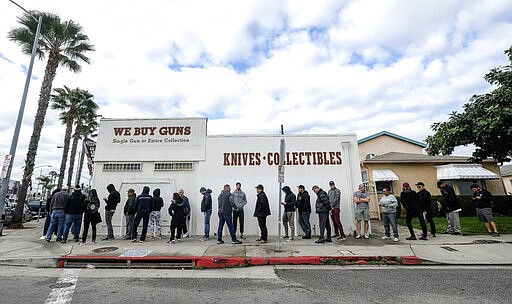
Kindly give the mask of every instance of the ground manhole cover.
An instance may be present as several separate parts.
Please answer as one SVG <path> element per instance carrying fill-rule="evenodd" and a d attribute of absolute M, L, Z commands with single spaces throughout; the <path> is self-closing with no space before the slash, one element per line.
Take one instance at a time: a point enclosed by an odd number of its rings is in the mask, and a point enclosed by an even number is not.
<path fill-rule="evenodd" d="M 109 252 L 114 251 L 120 248 L 116 247 L 100 247 L 102 248 L 98 248 L 93 250 L 92 251 L 96 253 Z"/>
<path fill-rule="evenodd" d="M 476 244 L 491 244 L 502 243 L 502 241 L 492 240 L 474 240 L 473 243 Z"/>
<path fill-rule="evenodd" d="M 50 286 L 51 289 L 54 289 L 65 288 L 75 285 L 72 283 L 68 283 L 64 282 L 62 283 L 58 283 L 51 285 Z"/>
<path fill-rule="evenodd" d="M 441 248 L 446 250 L 449 251 L 459 251 L 457 249 L 447 246 L 442 246 Z"/>

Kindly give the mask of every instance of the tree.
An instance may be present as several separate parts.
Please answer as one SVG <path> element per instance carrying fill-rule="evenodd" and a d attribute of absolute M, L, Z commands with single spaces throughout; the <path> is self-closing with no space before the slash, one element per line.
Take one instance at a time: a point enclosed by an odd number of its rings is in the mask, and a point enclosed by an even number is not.
<path fill-rule="evenodd" d="M 83 168 L 83 164 L 85 155 L 85 143 L 89 141 L 91 136 L 92 137 L 96 137 L 97 136 L 96 132 L 99 126 L 99 124 L 97 120 L 98 116 L 96 116 L 91 120 L 86 123 L 82 126 L 82 141 L 83 143 L 81 156 L 79 162 L 79 166 L 78 170 L 81 174 Z M 76 184 L 80 184 L 80 176 L 78 176 L 78 180 L 75 181 Z"/>
<path fill-rule="evenodd" d="M 48 58 L 42 83 L 39 96 L 38 105 L 34 121 L 33 129 L 25 162 L 25 167 L 22 180 L 22 185 L 18 195 L 18 202 L 15 213 L 14 225 L 11 227 L 22 227 L 22 214 L 28 188 L 33 172 L 37 150 L 51 94 L 52 84 L 59 66 L 65 67 L 72 71 L 77 73 L 81 71 L 81 62 L 90 63 L 87 53 L 94 50 L 93 46 L 90 42 L 88 36 L 84 34 L 81 26 L 73 21 L 61 21 L 60 17 L 54 14 L 33 11 L 22 15 L 19 19 L 20 27 L 10 30 L 8 34 L 8 38 L 20 45 L 23 53 L 30 55 L 37 27 L 37 22 L 33 18 L 34 15 L 37 19 L 42 14 L 42 21 L 37 53 L 40 59 Z"/>
<path fill-rule="evenodd" d="M 476 148 L 472 155 L 472 160 L 478 162 L 489 157 L 493 158 L 500 162 L 510 161 L 512 154 L 512 46 L 504 52 L 507 56 L 509 61 L 507 65 L 491 69 L 483 78 L 488 82 L 496 87 L 492 92 L 480 95 L 475 95 L 470 98 L 469 103 L 465 104 L 463 113 L 452 112 L 448 121 L 434 123 L 431 127 L 435 134 L 427 137 L 427 154 L 432 155 L 441 154 L 446 155 L 451 154 L 456 146 L 474 144 Z"/>

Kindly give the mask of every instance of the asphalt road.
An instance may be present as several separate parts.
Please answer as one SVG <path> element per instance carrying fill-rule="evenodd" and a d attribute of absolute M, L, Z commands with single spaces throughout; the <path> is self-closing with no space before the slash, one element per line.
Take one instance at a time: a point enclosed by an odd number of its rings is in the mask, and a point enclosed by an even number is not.
<path fill-rule="evenodd" d="M 512 267 L 391 267 L 387 266 L 357 267 L 338 267 L 334 266 L 316 267 L 303 267 L 282 266 L 277 268 L 268 266 L 239 269 L 215 270 L 146 270 L 86 269 L 40 269 L 9 267 L 0 267 L 0 303 L 177 303 L 377 303 L 512 303 Z"/>

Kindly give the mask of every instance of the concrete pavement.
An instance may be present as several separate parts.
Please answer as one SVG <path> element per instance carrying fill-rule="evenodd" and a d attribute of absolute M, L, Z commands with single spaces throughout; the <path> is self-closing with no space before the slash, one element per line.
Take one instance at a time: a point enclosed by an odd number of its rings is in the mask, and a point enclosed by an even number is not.
<path fill-rule="evenodd" d="M 376 222 L 372 223 L 373 233 L 369 240 L 349 238 L 347 240 L 324 244 L 315 244 L 313 240 L 303 240 L 299 237 L 290 242 L 282 241 L 282 248 L 278 250 L 276 237 L 269 237 L 269 243 L 262 245 L 255 243 L 257 236 L 247 236 L 242 245 L 231 245 L 228 237 L 224 237 L 225 244 L 217 245 L 215 237 L 207 242 L 200 242 L 197 237 L 185 238 L 175 245 L 166 243 L 168 238 L 152 240 L 141 243 L 134 243 L 125 240 L 99 241 L 95 244 L 90 242 L 82 244 L 71 242 L 64 244 L 54 242 L 48 243 L 40 239 L 43 222 L 33 222 L 26 223 L 26 228 L 21 230 L 4 230 L 4 236 L 0 237 L 0 265 L 10 265 L 40 267 L 162 267 L 207 268 L 239 267 L 256 265 L 309 264 L 317 265 L 328 264 L 346 265 L 351 264 L 403 264 L 410 265 L 433 264 L 468 265 L 512 265 L 512 234 L 493 238 L 487 235 L 465 236 L 457 236 L 441 234 L 426 241 L 408 241 L 404 239 L 408 234 L 406 227 L 400 227 L 401 241 L 396 243 L 391 240 L 382 240 L 383 231 L 381 223 Z"/>

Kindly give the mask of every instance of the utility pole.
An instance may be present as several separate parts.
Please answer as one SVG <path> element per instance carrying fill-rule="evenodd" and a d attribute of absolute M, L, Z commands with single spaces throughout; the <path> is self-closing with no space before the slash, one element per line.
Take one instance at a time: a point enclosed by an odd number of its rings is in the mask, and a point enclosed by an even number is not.
<path fill-rule="evenodd" d="M 282 185 L 284 182 L 284 175 L 285 171 L 284 166 L 284 159 L 286 154 L 285 151 L 286 151 L 284 135 L 284 129 L 282 124 L 281 127 L 281 135 L 283 135 L 280 142 L 280 153 L 278 171 L 278 175 L 279 189 L 278 187 L 279 195 L 279 204 L 278 213 L 278 246 L 277 250 L 278 252 L 282 250 L 281 237 L 281 230 L 282 222 L 281 209 L 282 203 L 281 205 L 282 199 Z"/>

